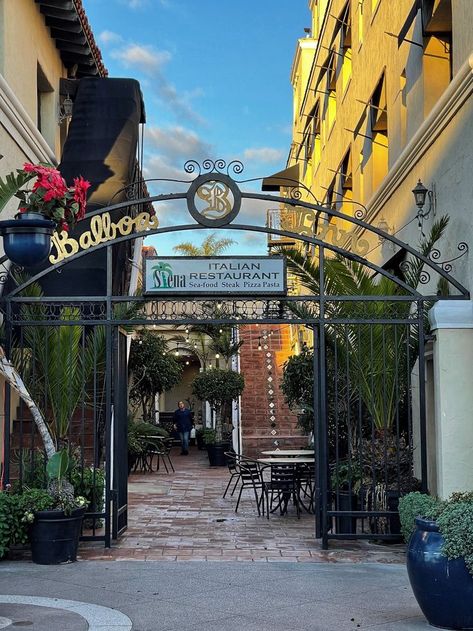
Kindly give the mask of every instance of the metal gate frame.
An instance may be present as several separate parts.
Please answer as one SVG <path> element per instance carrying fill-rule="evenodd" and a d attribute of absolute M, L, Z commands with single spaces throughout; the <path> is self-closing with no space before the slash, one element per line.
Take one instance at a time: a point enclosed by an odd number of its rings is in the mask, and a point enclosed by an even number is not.
<path fill-rule="evenodd" d="M 119 327 L 131 324 L 129 320 L 121 320 L 117 315 L 117 304 L 136 303 L 142 308 L 141 316 L 133 319 L 133 325 L 164 324 L 180 325 L 203 323 L 238 325 L 255 323 L 278 324 L 304 324 L 314 332 L 314 376 L 314 409 L 318 412 L 314 421 L 314 431 L 318 446 L 318 465 L 315 473 L 316 501 L 316 534 L 326 548 L 329 539 L 358 537 L 332 534 L 329 522 L 333 517 L 354 513 L 331 510 L 328 476 L 326 375 L 326 327 L 334 323 L 325 315 L 328 301 L 346 301 L 348 296 L 335 296 L 328 294 L 279 297 L 210 295 L 186 300 L 112 295 L 113 245 L 144 236 L 137 232 L 121 236 L 79 252 L 53 265 L 16 287 L 0 300 L 5 322 L 5 350 L 8 358 L 11 352 L 12 330 L 18 326 L 58 326 L 57 314 L 60 307 L 75 306 L 82 316 L 72 321 L 60 321 L 60 325 L 104 326 L 106 333 L 105 422 L 106 449 L 105 521 L 105 534 L 88 538 L 104 541 L 106 546 L 126 528 L 126 490 L 127 468 L 122 461 L 126 448 L 126 434 L 123 423 L 124 400 L 119 397 L 120 384 L 124 383 L 123 347 Z M 416 306 L 416 317 L 403 322 L 418 326 L 419 358 L 424 356 L 424 317 L 427 305 L 438 300 L 469 300 L 469 291 L 449 274 L 448 266 L 442 266 L 395 237 L 364 221 L 366 209 L 356 209 L 351 217 L 330 206 L 302 201 L 303 184 L 288 179 L 289 196 L 241 192 L 239 185 L 245 181 L 234 180 L 228 172 L 240 174 L 243 168 L 239 162 L 229 164 L 224 175 L 225 161 L 207 161 L 202 165 L 209 171 L 203 175 L 200 165 L 192 160 L 184 166 L 187 173 L 199 172 L 195 180 L 181 182 L 191 185 L 181 193 L 164 194 L 120 203 L 91 212 L 89 217 L 150 203 L 185 199 L 194 223 L 151 229 L 146 236 L 211 228 L 277 235 L 305 245 L 318 253 L 320 287 L 325 288 L 324 270 L 328 252 L 360 264 L 374 273 L 387 278 L 404 291 L 404 295 L 376 296 L 376 300 L 388 304 L 404 301 Z M 427 283 L 433 275 L 443 278 L 456 293 L 442 296 L 420 292 L 401 279 L 357 253 L 324 240 L 320 235 L 312 235 L 273 227 L 234 223 L 243 200 L 257 200 L 313 213 L 317 223 L 322 216 L 328 224 L 333 220 L 348 222 L 360 233 L 370 233 L 403 249 L 424 268 L 422 282 Z M 107 251 L 107 294 L 100 296 L 24 298 L 21 294 L 29 285 L 77 260 L 103 248 Z M 198 212 L 193 198 L 201 185 L 216 182 L 232 190 L 234 205 L 227 217 L 211 220 Z M 419 361 L 419 376 L 422 486 L 426 489 L 427 479 L 424 365 Z M 4 483 L 9 482 L 10 432 L 10 386 L 7 382 L 5 390 Z M 33 304 L 41 305 L 43 320 L 21 321 L 22 307 Z M 204 307 L 217 301 L 225 306 L 219 317 L 209 317 Z M 292 307 L 303 304 L 311 315 L 300 318 Z M 348 298 L 360 303 L 374 300 L 373 296 L 359 296 Z M 389 516 L 391 512 L 366 510 L 366 515 Z M 386 319 L 387 324 L 395 323 L 396 319 Z"/>

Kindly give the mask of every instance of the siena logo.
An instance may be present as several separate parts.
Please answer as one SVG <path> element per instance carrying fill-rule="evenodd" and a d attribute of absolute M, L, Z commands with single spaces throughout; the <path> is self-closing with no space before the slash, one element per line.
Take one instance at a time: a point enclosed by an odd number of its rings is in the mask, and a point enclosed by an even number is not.
<path fill-rule="evenodd" d="M 161 262 L 151 268 L 152 272 L 152 276 L 154 283 L 154 289 L 171 289 L 179 287 L 186 287 L 185 275 L 173 274 L 172 266 L 167 263 Z"/>

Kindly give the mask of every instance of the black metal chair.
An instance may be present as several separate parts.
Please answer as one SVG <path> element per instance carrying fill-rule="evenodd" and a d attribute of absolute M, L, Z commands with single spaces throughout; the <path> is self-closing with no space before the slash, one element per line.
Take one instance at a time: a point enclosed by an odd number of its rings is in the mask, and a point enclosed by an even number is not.
<path fill-rule="evenodd" d="M 225 456 L 227 461 L 227 464 L 230 475 L 227 485 L 223 494 L 224 499 L 233 481 L 235 481 L 233 488 L 231 492 L 231 496 L 233 496 L 240 480 L 240 472 L 237 466 L 238 457 L 235 452 L 225 452 Z"/>
<path fill-rule="evenodd" d="M 270 470 L 270 480 L 263 480 L 262 488 L 263 492 L 262 499 L 266 501 L 267 518 L 269 519 L 269 513 L 274 512 L 279 509 L 281 515 L 286 514 L 291 497 L 295 506 L 298 519 L 300 518 L 300 508 L 299 491 L 296 466 L 289 464 L 271 464 L 267 466 Z M 278 503 L 274 506 L 276 500 Z"/>
<path fill-rule="evenodd" d="M 263 489 L 263 483 L 262 470 L 258 462 L 241 456 L 236 464 L 239 475 L 241 484 L 236 506 L 235 511 L 237 513 L 243 489 L 252 489 L 254 493 L 258 513 L 261 517 L 262 511 L 264 516 L 264 505 L 262 489 Z"/>
<path fill-rule="evenodd" d="M 174 473 L 175 470 L 170 456 L 170 452 L 173 445 L 173 438 L 163 438 L 157 440 L 154 447 L 150 452 L 150 469 L 152 472 L 152 461 L 155 455 L 157 459 L 156 471 L 159 471 L 160 467 L 161 459 L 168 474 L 169 472 L 168 464 Z"/>
<path fill-rule="evenodd" d="M 315 509 L 314 503 L 315 481 L 314 465 L 301 464 L 297 467 L 296 471 L 298 490 L 298 499 L 300 506 L 308 512 L 313 513 Z"/>

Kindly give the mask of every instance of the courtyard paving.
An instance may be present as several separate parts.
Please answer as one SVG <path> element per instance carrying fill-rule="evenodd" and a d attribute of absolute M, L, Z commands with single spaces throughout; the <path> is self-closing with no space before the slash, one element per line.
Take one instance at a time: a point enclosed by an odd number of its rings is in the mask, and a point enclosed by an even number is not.
<path fill-rule="evenodd" d="M 157 472 L 132 474 L 129 478 L 129 502 L 128 529 L 119 541 L 109 550 L 100 545 L 80 544 L 80 559 L 98 559 L 182 561 L 346 562 L 404 563 L 404 545 L 378 545 L 367 542 L 331 542 L 329 551 L 322 551 L 320 541 L 315 539 L 315 516 L 305 513 L 298 520 L 294 511 L 282 517 L 277 512 L 268 519 L 258 516 L 251 490 L 244 490 L 238 513 L 235 513 L 237 493 L 232 497 L 221 498 L 228 479 L 227 468 L 209 467 L 206 453 L 193 447 L 188 457 L 180 456 L 177 448 L 172 455 L 175 473 L 166 474 L 164 468 Z"/>

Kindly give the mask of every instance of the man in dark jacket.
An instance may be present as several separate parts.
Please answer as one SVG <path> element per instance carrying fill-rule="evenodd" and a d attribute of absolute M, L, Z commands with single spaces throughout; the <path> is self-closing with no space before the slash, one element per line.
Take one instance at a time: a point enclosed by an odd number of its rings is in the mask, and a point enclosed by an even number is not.
<path fill-rule="evenodd" d="M 193 424 L 191 411 L 185 407 L 184 401 L 178 401 L 178 408 L 174 413 L 174 428 L 179 432 L 181 443 L 181 455 L 188 455 L 190 433 Z"/>

